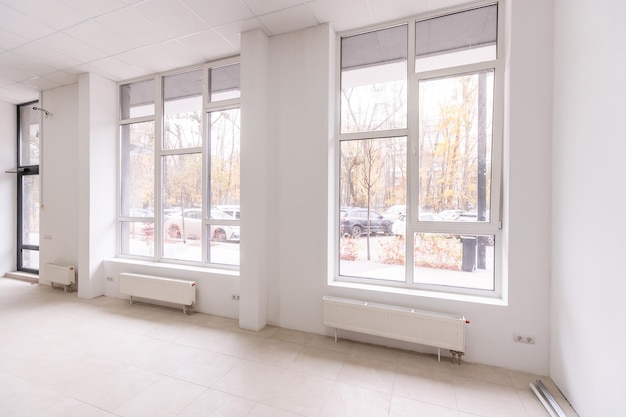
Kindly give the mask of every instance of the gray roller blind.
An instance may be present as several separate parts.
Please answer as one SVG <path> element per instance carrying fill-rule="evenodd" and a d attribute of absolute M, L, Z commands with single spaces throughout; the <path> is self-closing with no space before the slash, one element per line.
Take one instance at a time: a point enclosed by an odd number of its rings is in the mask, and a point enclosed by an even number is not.
<path fill-rule="evenodd" d="M 407 60 L 407 25 L 402 25 L 394 27 L 342 38 L 341 43 L 341 66 L 342 70 L 349 70 L 402 61 Z"/>
<path fill-rule="evenodd" d="M 240 89 L 240 64 L 234 64 L 211 69 L 210 74 L 210 89 L 212 94 L 228 91 Z"/>
<path fill-rule="evenodd" d="M 164 100 L 166 101 L 202 95 L 202 70 L 196 70 L 188 72 L 166 77 L 163 80 L 163 92 Z"/>
<path fill-rule="evenodd" d="M 497 38 L 497 4 L 416 22 L 416 58 L 432 55 L 435 55 L 486 46 L 495 45 Z"/>

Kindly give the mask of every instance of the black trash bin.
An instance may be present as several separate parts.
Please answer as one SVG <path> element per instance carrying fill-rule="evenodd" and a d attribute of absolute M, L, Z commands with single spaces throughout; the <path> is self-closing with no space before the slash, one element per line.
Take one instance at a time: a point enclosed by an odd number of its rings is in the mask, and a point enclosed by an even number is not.
<path fill-rule="evenodd" d="M 476 270 L 477 246 L 477 236 L 462 236 L 460 237 L 462 244 L 462 270 L 465 271 L 472 272 Z"/>

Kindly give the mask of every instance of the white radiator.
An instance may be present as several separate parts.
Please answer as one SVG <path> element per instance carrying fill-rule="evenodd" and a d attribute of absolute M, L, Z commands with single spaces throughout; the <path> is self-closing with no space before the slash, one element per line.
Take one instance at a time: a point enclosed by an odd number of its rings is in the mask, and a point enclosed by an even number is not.
<path fill-rule="evenodd" d="M 130 302 L 133 303 L 133 297 L 137 297 L 183 305 L 183 313 L 189 314 L 196 300 L 196 281 L 191 281 L 130 273 L 119 273 L 119 292 L 130 296 Z"/>
<path fill-rule="evenodd" d="M 50 281 L 51 287 L 56 283 L 64 286 L 65 291 L 71 292 L 75 283 L 76 277 L 76 272 L 74 266 L 67 266 L 49 263 L 44 264 L 42 279 L 43 278 Z"/>
<path fill-rule="evenodd" d="M 424 311 L 414 309 L 347 299 L 324 296 L 323 300 L 324 308 L 324 324 L 330 327 L 368 334 L 430 346 L 450 350 L 456 360 L 460 361 L 460 357 L 465 351 L 465 327 L 469 322 L 463 317 L 448 314 Z"/>

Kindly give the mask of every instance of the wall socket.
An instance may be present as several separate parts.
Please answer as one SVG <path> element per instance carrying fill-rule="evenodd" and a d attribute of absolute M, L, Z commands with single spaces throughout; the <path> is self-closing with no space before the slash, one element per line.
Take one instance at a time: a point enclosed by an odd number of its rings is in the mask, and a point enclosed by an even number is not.
<path fill-rule="evenodd" d="M 106 279 L 107 281 L 112 282 L 114 280 L 113 277 L 109 276 L 107 276 Z"/>
<path fill-rule="evenodd" d="M 240 298 L 238 294 L 233 294 L 231 298 L 231 299 L 235 301 L 239 301 Z"/>
<path fill-rule="evenodd" d="M 515 342 L 529 344 L 535 344 L 535 338 L 532 336 L 523 335 L 517 334 L 513 334 L 513 339 Z"/>

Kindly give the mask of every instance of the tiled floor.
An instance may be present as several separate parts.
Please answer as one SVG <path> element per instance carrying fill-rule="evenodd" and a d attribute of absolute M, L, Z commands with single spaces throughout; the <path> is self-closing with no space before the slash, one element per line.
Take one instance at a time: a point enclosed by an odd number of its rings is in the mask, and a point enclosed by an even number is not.
<path fill-rule="evenodd" d="M 446 361 L 438 362 L 435 357 L 340 340 L 336 345 L 332 338 L 271 327 L 257 333 L 240 330 L 236 321 L 197 313 L 186 316 L 179 311 L 103 297 L 91 300 L 78 299 L 76 295 L 8 278 L 0 278 L 0 416 L 74 417 L 248 416 L 252 417 L 331 416 L 516 417 L 549 416 L 527 385 L 539 377 L 494 367 L 465 363 L 459 366 Z M 556 397 L 569 417 L 576 417 L 563 398 Z M 548 377 L 541 377 L 555 397 L 559 393 Z"/>

